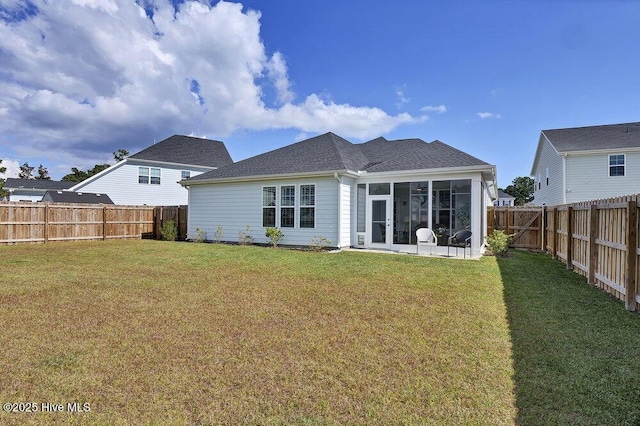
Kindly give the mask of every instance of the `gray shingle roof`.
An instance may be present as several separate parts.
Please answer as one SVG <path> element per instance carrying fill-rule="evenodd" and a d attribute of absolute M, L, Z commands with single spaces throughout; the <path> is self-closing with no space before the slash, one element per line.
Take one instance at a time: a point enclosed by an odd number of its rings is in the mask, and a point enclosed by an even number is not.
<path fill-rule="evenodd" d="M 188 180 L 191 181 L 218 178 L 242 177 L 296 173 L 307 173 L 338 170 L 360 170 L 369 162 L 359 149 L 348 141 L 332 133 L 327 133 L 231 164 L 194 177 Z"/>
<path fill-rule="evenodd" d="M 7 178 L 4 184 L 4 189 L 8 190 L 10 189 L 14 190 L 18 189 L 35 190 L 59 190 L 68 189 L 77 183 L 75 182 L 58 181 L 42 179 L 27 179 Z"/>
<path fill-rule="evenodd" d="M 393 141 L 380 138 L 361 144 L 354 144 L 332 133 L 328 133 L 240 161 L 194 177 L 186 181 L 193 182 L 201 180 L 304 173 L 339 171 L 343 170 L 377 172 L 473 166 L 483 166 L 489 164 L 438 141 L 427 143 L 419 139 L 408 139 Z"/>
<path fill-rule="evenodd" d="M 113 202 L 107 194 L 87 193 L 82 192 L 62 191 L 50 191 L 45 192 L 42 201 L 46 201 L 66 203 L 102 204 L 114 204 Z"/>
<path fill-rule="evenodd" d="M 489 164 L 437 140 L 430 143 L 424 142 L 418 139 L 412 139 L 410 140 L 389 142 L 389 155 L 386 160 L 381 162 L 366 169 L 369 172 L 376 172 L 429 169 L 480 166 L 489 165 Z M 400 149 L 390 147 L 399 142 L 401 143 Z M 417 145 L 414 141 L 419 141 L 422 145 Z"/>
<path fill-rule="evenodd" d="M 573 128 L 543 130 L 542 132 L 558 152 L 587 151 L 595 150 L 629 148 L 636 148 L 640 147 L 640 122 L 627 123 Z"/>
<path fill-rule="evenodd" d="M 219 167 L 227 165 L 233 162 L 223 142 L 199 138 L 180 135 L 174 135 L 128 157 L 129 158 L 173 163 L 214 167 Z"/>

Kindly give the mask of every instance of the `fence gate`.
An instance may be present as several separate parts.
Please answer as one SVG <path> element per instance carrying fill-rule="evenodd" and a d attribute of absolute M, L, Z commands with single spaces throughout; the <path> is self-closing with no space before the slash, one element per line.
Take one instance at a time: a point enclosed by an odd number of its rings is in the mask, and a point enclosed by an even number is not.
<path fill-rule="evenodd" d="M 539 250 L 543 249 L 543 207 L 488 207 L 488 233 L 491 234 L 495 230 L 501 230 L 508 234 L 513 235 L 512 241 L 509 247 Z"/>

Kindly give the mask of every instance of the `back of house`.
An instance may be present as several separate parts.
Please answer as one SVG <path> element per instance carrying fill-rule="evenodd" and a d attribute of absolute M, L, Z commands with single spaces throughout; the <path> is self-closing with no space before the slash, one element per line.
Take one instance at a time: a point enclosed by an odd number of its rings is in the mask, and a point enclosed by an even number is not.
<path fill-rule="evenodd" d="M 71 191 L 107 194 L 114 203 L 120 205 L 186 205 L 188 201 L 188 192 L 178 182 L 232 163 L 233 162 L 223 142 L 181 135 L 174 135 L 130 156 L 86 180 L 73 186 Z"/>

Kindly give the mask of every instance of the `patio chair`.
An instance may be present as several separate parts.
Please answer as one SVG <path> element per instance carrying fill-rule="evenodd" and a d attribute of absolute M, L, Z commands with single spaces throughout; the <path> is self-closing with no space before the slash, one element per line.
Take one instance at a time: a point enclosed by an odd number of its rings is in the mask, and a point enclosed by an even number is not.
<path fill-rule="evenodd" d="M 416 230 L 416 254 L 419 254 L 420 245 L 424 245 L 430 248 L 430 254 L 433 254 L 435 252 L 437 244 L 437 239 L 435 233 L 431 229 L 427 228 L 420 228 Z"/>
<path fill-rule="evenodd" d="M 461 247 L 463 248 L 463 257 L 466 258 L 466 247 L 469 246 L 470 248 L 470 244 L 472 233 L 470 230 L 465 229 L 455 232 L 448 240 L 447 256 L 449 254 L 449 250 L 452 246 L 456 248 L 456 257 L 458 254 L 458 248 Z"/>

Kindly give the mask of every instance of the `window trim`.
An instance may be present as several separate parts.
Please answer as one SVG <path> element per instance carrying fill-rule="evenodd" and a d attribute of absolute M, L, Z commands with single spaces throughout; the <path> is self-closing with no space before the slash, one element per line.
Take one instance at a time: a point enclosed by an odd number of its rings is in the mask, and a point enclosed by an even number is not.
<path fill-rule="evenodd" d="M 265 185 L 261 186 L 261 213 L 262 217 L 261 222 L 263 228 L 273 227 L 277 228 L 298 229 L 316 229 L 317 217 L 316 213 L 317 209 L 317 183 L 290 183 L 282 184 Z M 305 208 L 313 208 L 313 227 L 309 227 L 301 226 L 302 216 L 300 211 Z M 314 204 L 306 205 L 302 205 L 302 187 L 313 186 L 313 200 Z M 282 201 L 282 190 L 287 187 L 294 187 L 294 194 L 293 205 L 285 205 Z M 275 188 L 275 203 L 272 207 L 264 205 L 264 192 L 265 188 Z M 283 209 L 290 209 L 293 208 L 294 217 L 293 220 L 293 226 L 282 226 L 282 213 Z M 275 218 L 273 226 L 265 226 L 264 221 L 264 208 L 270 208 L 275 210 Z"/>
<path fill-rule="evenodd" d="M 279 220 L 281 228 L 296 228 L 296 218 L 298 215 L 296 212 L 296 195 L 297 191 L 296 184 L 289 185 L 279 185 L 280 204 L 277 209 L 279 213 Z M 282 192 L 287 188 L 293 188 L 293 204 L 284 204 L 284 198 L 285 194 Z M 291 225 L 283 225 L 283 213 L 286 209 L 286 211 L 293 210 L 293 215 Z M 288 198 L 292 195 L 288 194 Z"/>
<path fill-rule="evenodd" d="M 161 168 L 146 166 L 138 166 L 138 184 L 151 185 L 161 185 L 162 181 L 162 170 Z M 151 172 L 156 170 L 158 171 L 158 176 L 153 176 Z M 146 178 L 146 182 L 142 182 L 139 180 L 143 177 Z M 151 180 L 154 178 L 158 179 L 157 184 Z M 146 170 L 146 175 L 141 174 L 142 170 Z"/>
<path fill-rule="evenodd" d="M 299 202 L 299 214 L 298 227 L 301 229 L 316 229 L 316 222 L 317 200 L 317 186 L 314 182 L 309 184 L 299 184 L 299 194 L 300 194 L 298 198 Z M 302 209 L 313 209 L 313 226 L 302 226 Z M 302 186 L 307 187 L 313 187 L 313 204 L 302 204 L 303 194 Z"/>
<path fill-rule="evenodd" d="M 626 175 L 626 154 L 609 154 L 608 157 L 608 177 L 625 177 Z M 622 164 L 611 164 L 612 158 L 613 157 L 622 157 Z M 622 175 L 618 174 L 612 175 L 612 168 L 616 168 L 617 169 L 618 167 L 622 167 Z"/>
<path fill-rule="evenodd" d="M 278 189 L 277 185 L 263 185 L 260 192 L 261 202 L 261 223 L 263 228 L 276 227 L 278 220 L 277 214 L 278 196 Z M 273 205 L 265 205 L 265 189 L 272 188 L 274 189 L 274 196 Z M 269 225 L 265 225 L 265 214 L 264 216 L 265 209 L 273 209 L 273 214 L 274 220 L 273 226 Z"/>

